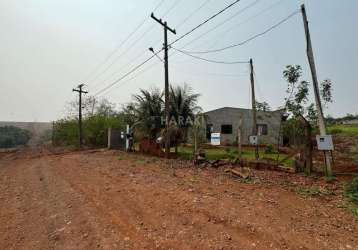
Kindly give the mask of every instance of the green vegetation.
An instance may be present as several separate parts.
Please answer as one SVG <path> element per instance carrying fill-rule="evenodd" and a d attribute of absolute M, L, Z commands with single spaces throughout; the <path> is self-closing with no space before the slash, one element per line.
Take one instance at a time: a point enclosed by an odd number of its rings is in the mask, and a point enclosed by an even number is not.
<path fill-rule="evenodd" d="M 351 211 L 353 215 L 358 216 L 358 177 L 357 177 L 352 180 L 352 181 L 345 185 L 345 187 L 344 194 L 348 201 L 345 205 L 344 207 L 345 207 Z"/>
<path fill-rule="evenodd" d="M 329 127 L 328 128 L 328 132 L 331 134 L 336 134 L 348 136 L 353 136 L 358 137 L 358 125 L 333 125 Z"/>
<path fill-rule="evenodd" d="M 306 188 L 300 187 L 296 189 L 296 192 L 305 197 L 312 197 L 328 195 L 332 195 L 333 193 L 334 192 L 325 189 L 321 189 L 318 187 L 313 186 L 313 187 Z"/>
<path fill-rule="evenodd" d="M 215 148 L 211 148 L 205 149 L 206 155 L 207 160 L 214 160 L 225 159 L 234 160 L 238 158 L 238 151 L 236 147 L 219 147 Z M 193 147 L 183 146 L 178 148 L 178 153 L 179 157 L 185 159 L 189 160 L 193 159 L 193 154 L 194 150 Z M 274 151 L 266 153 L 264 149 L 260 149 L 259 153 L 261 158 L 276 160 L 277 158 L 277 153 L 273 152 Z M 242 151 L 242 156 L 244 159 L 253 160 L 255 159 L 255 153 L 253 148 L 247 149 L 247 148 Z M 283 164 L 289 167 L 293 166 L 293 159 L 288 158 L 281 164 Z M 279 160 L 285 159 L 288 155 L 280 154 Z"/>
<path fill-rule="evenodd" d="M 349 183 L 345 186 L 345 196 L 347 197 L 349 201 L 354 203 L 358 205 L 358 177 L 356 177 Z"/>
<path fill-rule="evenodd" d="M 114 116 L 108 117 L 100 115 L 95 115 L 87 118 L 83 120 L 83 129 L 84 141 L 85 145 L 89 146 L 100 147 L 107 145 L 107 130 L 110 126 L 114 129 L 124 129 L 124 123 L 120 116 Z M 78 119 L 63 119 L 55 122 L 54 127 L 53 142 L 55 145 L 70 146 L 78 146 L 79 142 L 78 139 L 79 135 L 78 126 Z"/>
<path fill-rule="evenodd" d="M 27 130 L 26 130 L 12 126 L 3 126 L 5 127 L 0 127 L 0 148 L 8 148 L 15 147 L 21 145 L 26 145 L 30 139 L 31 137 L 31 133 Z"/>

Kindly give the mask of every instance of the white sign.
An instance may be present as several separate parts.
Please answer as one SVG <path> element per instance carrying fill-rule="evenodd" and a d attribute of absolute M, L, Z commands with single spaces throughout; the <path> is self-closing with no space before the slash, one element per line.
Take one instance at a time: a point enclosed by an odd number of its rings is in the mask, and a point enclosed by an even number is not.
<path fill-rule="evenodd" d="M 258 136 L 254 135 L 250 136 L 249 137 L 249 141 L 251 145 L 258 145 Z"/>
<path fill-rule="evenodd" d="M 219 133 L 211 133 L 211 145 L 215 145 L 216 146 L 220 145 L 221 139 L 221 134 Z"/>
<path fill-rule="evenodd" d="M 316 137 L 317 142 L 318 150 L 329 151 L 335 150 L 334 149 L 333 140 L 331 135 L 322 136 L 318 135 Z"/>

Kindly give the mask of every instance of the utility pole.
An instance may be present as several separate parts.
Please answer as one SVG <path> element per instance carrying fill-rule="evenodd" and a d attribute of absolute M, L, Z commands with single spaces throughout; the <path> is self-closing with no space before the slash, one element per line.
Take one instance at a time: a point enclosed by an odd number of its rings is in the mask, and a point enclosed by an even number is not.
<path fill-rule="evenodd" d="M 249 60 L 250 66 L 250 78 L 251 84 L 252 102 L 252 106 L 253 122 L 252 135 L 258 136 L 257 135 L 257 124 L 256 105 L 255 93 L 254 80 L 254 72 L 253 65 L 253 61 L 250 57 L 250 62 Z M 259 158 L 258 143 L 258 141 L 255 146 L 255 157 L 257 161 Z"/>
<path fill-rule="evenodd" d="M 305 5 L 303 3 L 301 6 L 301 11 L 302 13 L 305 32 L 307 48 L 307 55 L 311 72 L 314 92 L 317 112 L 318 116 L 318 124 L 320 132 L 321 137 L 322 136 L 326 135 L 326 128 L 325 124 L 324 117 L 319 91 L 317 76 L 314 58 L 312 45 L 311 41 L 309 28 L 308 21 L 306 13 Z M 332 165 L 330 155 L 325 152 L 324 151 L 325 156 L 326 168 L 326 175 L 328 176 L 332 176 Z"/>
<path fill-rule="evenodd" d="M 176 34 L 176 33 L 175 29 L 170 29 L 172 28 L 168 27 L 167 22 L 163 22 L 162 19 L 159 19 L 154 16 L 154 12 L 153 14 L 152 12 L 151 17 L 153 19 L 164 27 L 164 58 L 165 78 L 165 132 L 166 130 L 165 137 L 165 147 L 166 157 L 169 158 L 170 150 L 170 146 L 169 125 L 169 78 L 168 59 L 168 45 L 167 32 L 168 30 L 174 34 Z"/>
<path fill-rule="evenodd" d="M 77 89 L 73 89 L 73 92 L 78 92 L 79 94 L 79 127 L 79 146 L 82 147 L 83 143 L 82 125 L 82 93 L 87 94 L 88 92 L 83 90 L 82 87 L 83 89 L 84 84 L 79 84 L 81 85 L 78 85 Z"/>

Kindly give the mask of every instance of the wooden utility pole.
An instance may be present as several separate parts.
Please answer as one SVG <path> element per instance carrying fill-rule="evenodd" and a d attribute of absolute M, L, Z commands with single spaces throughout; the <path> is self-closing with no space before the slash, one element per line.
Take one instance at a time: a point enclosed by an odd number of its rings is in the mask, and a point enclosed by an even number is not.
<path fill-rule="evenodd" d="M 175 29 L 170 29 L 172 28 L 168 27 L 167 22 L 163 22 L 162 19 L 159 19 L 154 16 L 154 12 L 153 14 L 152 12 L 151 17 L 152 18 L 164 27 L 164 58 L 165 78 L 165 132 L 166 130 L 165 137 L 165 148 L 166 156 L 168 159 L 170 152 L 170 145 L 169 124 L 169 111 L 170 113 L 169 106 L 169 78 L 168 59 L 168 45 L 167 32 L 168 30 L 174 34 L 176 34 L 176 33 Z"/>
<path fill-rule="evenodd" d="M 253 122 L 252 135 L 258 136 L 257 135 L 257 124 L 256 105 L 255 93 L 254 80 L 254 76 L 253 61 L 251 58 L 249 62 L 250 64 L 250 78 L 251 84 L 252 102 L 252 106 Z M 255 146 L 255 157 L 257 161 L 259 159 L 258 144 L 258 142 Z"/>
<path fill-rule="evenodd" d="M 87 94 L 88 92 L 83 90 L 82 87 L 83 89 L 84 84 L 80 84 L 77 89 L 73 89 L 73 92 L 78 92 L 79 94 L 79 124 L 78 122 L 79 128 L 79 146 L 82 147 L 83 143 L 82 120 L 82 93 Z"/>
<path fill-rule="evenodd" d="M 312 45 L 311 41 L 309 27 L 304 3 L 301 6 L 301 11 L 302 13 L 305 32 L 307 48 L 307 55 L 311 72 L 314 92 L 317 112 L 318 116 L 318 124 L 320 132 L 321 137 L 322 136 L 326 135 L 326 128 L 325 124 L 323 111 L 321 103 L 319 88 L 318 83 L 316 70 L 314 58 Z M 326 168 L 326 175 L 328 176 L 332 176 L 332 164 L 330 156 L 325 152 L 324 151 L 325 156 Z"/>

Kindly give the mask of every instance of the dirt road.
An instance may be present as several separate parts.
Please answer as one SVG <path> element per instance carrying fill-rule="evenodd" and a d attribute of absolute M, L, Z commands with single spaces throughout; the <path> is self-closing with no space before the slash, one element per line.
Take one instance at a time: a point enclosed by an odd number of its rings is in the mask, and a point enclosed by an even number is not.
<path fill-rule="evenodd" d="M 143 156 L 135 156 L 111 151 L 105 152 L 87 152 L 56 155 L 20 155 L 16 154 L 4 156 L 0 159 L 0 249 L 358 249 L 358 221 L 346 208 L 340 208 L 339 194 L 314 198 L 304 197 L 290 189 L 291 180 L 296 180 L 295 176 L 288 177 L 287 181 L 278 184 L 273 178 L 287 178 L 276 173 L 270 173 L 258 183 L 242 183 L 216 169 L 196 170 L 175 165 L 175 171 L 162 160 Z"/>

